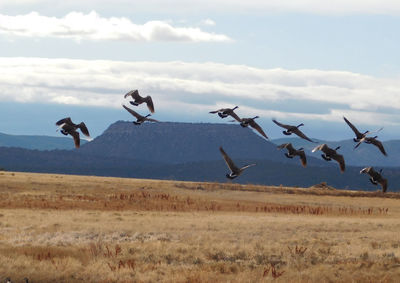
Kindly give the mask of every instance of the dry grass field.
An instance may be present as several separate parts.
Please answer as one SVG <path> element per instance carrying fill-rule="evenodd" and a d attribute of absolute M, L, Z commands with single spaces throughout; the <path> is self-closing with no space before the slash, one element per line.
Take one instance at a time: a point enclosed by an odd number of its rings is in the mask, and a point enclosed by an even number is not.
<path fill-rule="evenodd" d="M 16 282 L 23 282 L 24 276 L 32 282 L 400 282 L 400 195 L 395 193 L 341 191 L 321 185 L 310 188 L 271 187 L 250 185 L 166 181 L 5 172 L 0 172 L 0 281 L 9 276 Z"/>

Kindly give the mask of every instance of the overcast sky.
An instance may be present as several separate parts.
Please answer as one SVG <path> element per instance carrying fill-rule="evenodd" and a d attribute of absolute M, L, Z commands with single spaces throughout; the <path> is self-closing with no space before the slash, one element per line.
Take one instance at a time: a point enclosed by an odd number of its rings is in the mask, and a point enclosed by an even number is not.
<path fill-rule="evenodd" d="M 311 137 L 334 140 L 352 138 L 352 132 L 343 122 L 344 115 L 363 131 L 385 127 L 379 135 L 383 140 L 400 139 L 400 35 L 400 2 L 379 0 L 344 0 L 327 2 L 318 0 L 232 0 L 172 1 L 154 0 L 140 1 L 118 0 L 0 0 L 0 132 L 12 134 L 33 134 L 56 135 L 54 122 L 69 115 L 76 122 L 85 121 L 94 137 L 100 134 L 112 123 L 118 120 L 134 120 L 120 105 L 128 102 L 122 96 L 131 89 L 138 89 L 141 95 L 152 95 L 156 110 L 153 118 L 164 121 L 203 122 L 226 122 L 207 112 L 223 107 L 239 106 L 236 112 L 242 117 L 260 116 L 259 122 L 267 134 L 273 138 L 282 137 L 281 129 L 271 122 L 272 117 L 289 124 L 305 123 L 304 132 Z M 134 109 L 144 115 L 149 112 L 143 105 Z"/>

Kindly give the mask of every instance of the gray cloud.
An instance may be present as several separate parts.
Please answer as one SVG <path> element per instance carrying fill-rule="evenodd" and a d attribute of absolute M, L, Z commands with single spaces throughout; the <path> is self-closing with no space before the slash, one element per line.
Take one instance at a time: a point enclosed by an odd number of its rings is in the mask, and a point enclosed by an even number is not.
<path fill-rule="evenodd" d="M 238 0 L 193 0 L 189 1 L 183 0 L 170 0 L 167 6 L 163 0 L 151 0 L 141 1 L 139 0 L 134 2 L 135 11 L 158 13 L 193 13 L 214 11 L 227 13 L 228 12 L 285 12 L 323 14 L 383 14 L 398 15 L 400 12 L 400 3 L 396 0 L 333 0 L 327 5 L 325 1 L 317 0 L 250 0 L 246 1 Z M 12 9 L 13 8 L 21 9 L 25 7 L 31 8 L 38 7 L 44 10 L 59 9 L 69 10 L 74 9 L 84 10 L 92 9 L 92 7 L 102 7 L 106 10 L 121 11 L 125 11 L 131 9 L 132 5 L 132 0 L 71 0 L 67 1 L 61 0 L 1 0 L 0 7 Z"/>
<path fill-rule="evenodd" d="M 32 102 L 112 107 L 119 109 L 123 94 L 133 88 L 138 89 L 144 94 L 152 94 L 159 110 L 184 109 L 189 113 L 206 113 L 211 109 L 240 104 L 240 113 L 245 116 L 250 116 L 257 112 L 260 116 L 280 118 L 335 121 L 341 120 L 343 115 L 349 116 L 355 123 L 400 125 L 400 100 L 398 96 L 400 89 L 400 83 L 397 79 L 379 78 L 348 72 L 334 71 L 308 70 L 260 69 L 242 65 L 229 65 L 213 63 L 157 62 L 128 62 L 96 60 L 48 59 L 44 58 L 0 58 L 0 101 Z M 290 109 L 278 105 L 291 104 Z"/>

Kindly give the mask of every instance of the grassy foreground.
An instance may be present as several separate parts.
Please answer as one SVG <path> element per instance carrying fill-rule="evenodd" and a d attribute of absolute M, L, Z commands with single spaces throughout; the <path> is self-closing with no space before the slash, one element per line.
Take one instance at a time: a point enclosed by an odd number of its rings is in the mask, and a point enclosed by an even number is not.
<path fill-rule="evenodd" d="M 147 180 L 60 175 L 0 172 L 0 281 L 9 276 L 15 282 L 22 282 L 24 277 L 34 282 L 400 282 L 400 194 L 392 193 L 339 191 L 325 186 L 304 189 L 248 185 Z"/>

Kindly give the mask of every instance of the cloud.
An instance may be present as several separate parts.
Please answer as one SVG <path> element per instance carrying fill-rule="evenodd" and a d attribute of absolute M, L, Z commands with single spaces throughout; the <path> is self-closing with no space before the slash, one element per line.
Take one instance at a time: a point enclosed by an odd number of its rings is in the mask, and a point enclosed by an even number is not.
<path fill-rule="evenodd" d="M 120 108 L 123 101 L 123 94 L 132 89 L 139 89 L 143 95 L 153 95 L 157 110 L 169 112 L 172 104 L 189 113 L 206 113 L 211 110 L 240 104 L 240 115 L 249 116 L 257 115 L 270 118 L 304 119 L 308 120 L 341 121 L 343 114 L 356 123 L 376 125 L 381 124 L 400 125 L 400 100 L 398 96 L 400 89 L 400 81 L 396 78 L 378 78 L 355 73 L 339 71 L 267 69 L 254 68 L 243 65 L 230 65 L 214 63 L 156 62 L 129 62 L 98 60 L 48 59 L 42 58 L 5 58 L 0 58 L 0 101 L 52 103 Z M 291 104 L 293 108 L 288 110 L 283 106 Z"/>
<path fill-rule="evenodd" d="M 105 18 L 93 11 L 87 14 L 76 12 L 72 12 L 61 18 L 43 16 L 36 12 L 23 15 L 12 16 L 0 14 L 0 34 L 15 36 L 32 37 L 41 37 L 64 38 L 73 39 L 78 41 L 85 40 L 115 40 L 141 42 L 164 41 L 195 42 L 227 42 L 231 40 L 227 35 L 204 32 L 200 28 L 192 27 L 175 27 L 168 23 L 163 21 L 149 21 L 141 25 L 132 23 L 128 18 L 118 17 Z"/>
<path fill-rule="evenodd" d="M 202 24 L 208 26 L 214 26 L 216 25 L 215 21 L 214 21 L 210 19 L 205 19 L 201 21 Z"/>
<path fill-rule="evenodd" d="M 92 7 L 100 7 L 106 11 L 115 11 L 126 12 L 134 7 L 135 12 L 162 13 L 172 14 L 181 13 L 218 12 L 228 13 L 233 12 L 251 12 L 255 13 L 276 12 L 305 13 L 316 14 L 381 14 L 398 15 L 400 12 L 400 3 L 396 0 L 331 0 L 327 6 L 326 1 L 316 0 L 249 0 L 245 1 L 241 0 L 170 0 L 166 6 L 164 0 L 156 0 L 136 1 L 134 6 L 131 0 L 67 0 L 2 0 L 0 3 L 0 8 L 13 8 L 29 7 L 27 8 L 39 7 L 45 10 L 62 10 L 92 9 Z"/>

